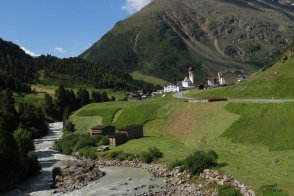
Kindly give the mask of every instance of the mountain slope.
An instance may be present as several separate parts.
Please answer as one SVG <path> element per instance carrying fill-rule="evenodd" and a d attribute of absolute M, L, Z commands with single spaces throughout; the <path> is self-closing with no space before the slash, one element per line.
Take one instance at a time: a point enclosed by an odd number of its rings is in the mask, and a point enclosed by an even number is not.
<path fill-rule="evenodd" d="M 269 99 L 273 98 L 278 99 L 285 99 L 294 98 L 294 93 L 293 89 L 294 83 L 294 47 L 291 51 L 286 52 L 282 59 L 271 67 L 264 71 L 257 74 L 248 80 L 233 86 L 202 91 L 197 91 L 197 90 L 189 92 L 189 96 L 197 98 L 206 97 L 215 97 L 238 98 L 265 98 Z"/>
<path fill-rule="evenodd" d="M 5 41 L 0 38 L 0 90 L 7 88 L 11 88 L 12 90 L 19 91 L 30 91 L 30 87 L 27 84 L 31 83 L 36 80 L 36 72 L 37 68 L 33 58 L 25 53 L 20 47 L 15 44 L 11 42 Z"/>
<path fill-rule="evenodd" d="M 123 21 L 118 22 L 112 29 L 90 48 L 79 56 L 91 62 L 98 62 L 104 65 L 128 72 L 139 71 L 146 75 L 152 75 L 172 82 L 185 75 L 188 66 L 193 65 L 196 73 L 196 81 L 200 81 L 209 75 L 225 69 L 235 68 L 247 70 L 250 74 L 278 56 L 294 39 L 294 28 L 293 24 L 294 12 L 294 6 L 279 3 L 269 0 L 196 0 L 155 0 L 137 13 Z"/>

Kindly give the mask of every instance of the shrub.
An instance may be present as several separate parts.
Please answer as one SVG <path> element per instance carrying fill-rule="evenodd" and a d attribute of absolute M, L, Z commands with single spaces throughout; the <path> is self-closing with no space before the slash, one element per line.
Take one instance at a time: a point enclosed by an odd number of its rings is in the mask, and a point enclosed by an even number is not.
<path fill-rule="evenodd" d="M 260 188 L 258 191 L 257 195 L 262 196 L 288 196 L 288 194 L 284 192 L 279 188 L 277 184 L 273 184 L 275 185 L 265 185 L 261 187 Z"/>
<path fill-rule="evenodd" d="M 149 153 L 151 153 L 153 157 L 158 158 L 156 159 L 161 158 L 163 157 L 163 154 L 158 148 L 154 147 L 153 148 L 149 148 Z"/>
<path fill-rule="evenodd" d="M 154 160 L 154 158 L 151 153 L 147 152 L 142 152 L 141 156 L 141 160 L 144 162 L 149 164 L 153 162 Z"/>
<path fill-rule="evenodd" d="M 41 170 L 41 167 L 39 161 L 38 163 L 38 158 L 35 152 L 31 151 L 27 154 L 27 161 L 29 166 L 28 170 L 28 174 L 32 176 L 38 175 L 40 170 Z"/>
<path fill-rule="evenodd" d="M 203 151 L 197 151 L 192 154 L 193 155 L 188 156 L 184 162 L 185 168 L 185 169 L 189 171 L 191 175 L 197 175 L 201 173 L 204 169 L 207 169 L 217 165 L 217 159 L 218 157 L 215 151 L 211 150 L 207 153 Z"/>
<path fill-rule="evenodd" d="M 121 161 L 124 160 L 124 155 L 123 151 L 113 151 L 109 153 L 107 153 L 106 157 L 109 159 L 116 159 Z"/>
<path fill-rule="evenodd" d="M 184 161 L 182 160 L 180 160 L 176 159 L 176 160 L 172 162 L 168 165 L 168 169 L 172 170 L 174 168 L 179 166 L 183 166 L 184 165 Z"/>
<path fill-rule="evenodd" d="M 108 140 L 106 137 L 102 136 L 94 136 L 83 134 L 77 134 L 67 133 L 69 134 L 64 134 L 61 139 L 58 140 L 55 144 L 55 148 L 59 151 L 65 154 L 70 154 L 75 151 L 77 151 L 86 147 L 95 147 L 100 145 L 104 145 L 108 144 Z"/>
<path fill-rule="evenodd" d="M 218 195 L 221 196 L 241 196 L 241 192 L 233 187 L 228 185 L 223 185 L 225 186 L 219 186 L 218 191 Z"/>
<path fill-rule="evenodd" d="M 87 147 L 80 149 L 79 148 L 79 153 L 85 157 L 89 159 L 93 160 L 97 158 L 97 150 L 95 148 L 87 146 Z"/>
<path fill-rule="evenodd" d="M 163 157 L 163 153 L 161 152 L 160 151 L 158 148 L 154 147 L 155 148 L 149 148 L 147 152 L 143 152 L 141 153 L 141 157 L 140 157 L 142 161 L 149 164 L 156 160 L 158 160 L 158 159 Z"/>
<path fill-rule="evenodd" d="M 52 171 L 52 178 L 54 182 L 56 177 L 56 176 L 61 175 L 62 175 L 61 168 L 59 167 L 54 167 Z"/>

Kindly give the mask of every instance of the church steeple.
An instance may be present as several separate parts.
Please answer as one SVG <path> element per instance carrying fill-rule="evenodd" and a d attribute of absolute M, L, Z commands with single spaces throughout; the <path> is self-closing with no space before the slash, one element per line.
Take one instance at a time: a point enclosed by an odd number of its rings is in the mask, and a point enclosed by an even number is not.
<path fill-rule="evenodd" d="M 194 84 L 194 80 L 193 69 L 192 67 L 189 67 L 188 71 L 189 69 L 189 78 L 192 83 L 193 84 Z"/>

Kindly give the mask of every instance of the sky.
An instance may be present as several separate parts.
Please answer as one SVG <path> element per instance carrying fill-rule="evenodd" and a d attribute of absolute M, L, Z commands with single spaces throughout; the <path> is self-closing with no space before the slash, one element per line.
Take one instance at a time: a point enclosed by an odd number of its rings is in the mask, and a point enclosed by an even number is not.
<path fill-rule="evenodd" d="M 115 23 L 128 17 L 141 9 L 152 0 L 0 0 L 0 38 L 5 40 L 14 42 L 29 54 L 33 56 L 37 56 L 41 54 L 49 54 L 63 58 L 77 56 L 97 41 L 115 25 Z"/>

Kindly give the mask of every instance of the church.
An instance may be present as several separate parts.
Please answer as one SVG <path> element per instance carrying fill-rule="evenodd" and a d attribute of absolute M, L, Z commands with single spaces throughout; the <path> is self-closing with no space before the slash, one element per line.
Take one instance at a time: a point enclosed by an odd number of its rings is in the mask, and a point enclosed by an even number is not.
<path fill-rule="evenodd" d="M 193 68 L 191 67 L 189 67 L 188 72 L 188 77 L 185 77 L 184 80 L 180 81 L 177 82 L 177 86 L 178 85 L 180 90 L 190 89 L 195 88 L 194 81 Z"/>
<path fill-rule="evenodd" d="M 177 85 L 170 83 L 164 86 L 164 90 L 163 91 L 164 93 L 175 92 L 181 92 L 179 91 L 195 88 L 194 81 L 193 69 L 191 66 L 188 70 L 188 77 L 186 77 L 182 80 L 179 80 L 177 83 Z"/>

